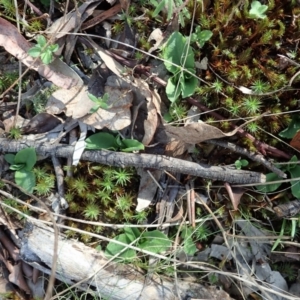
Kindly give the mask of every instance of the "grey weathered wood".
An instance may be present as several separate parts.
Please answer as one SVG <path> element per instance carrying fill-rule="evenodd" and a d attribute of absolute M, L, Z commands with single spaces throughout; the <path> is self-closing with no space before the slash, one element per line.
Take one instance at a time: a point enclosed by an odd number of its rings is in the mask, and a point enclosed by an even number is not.
<path fill-rule="evenodd" d="M 57 262 L 57 278 L 69 284 L 75 283 L 87 278 L 87 281 L 80 287 L 86 289 L 91 285 L 97 289 L 99 295 L 104 296 L 109 296 L 110 300 L 132 299 L 147 300 L 151 299 L 160 300 L 177 300 L 177 290 L 180 295 L 180 299 L 184 299 L 188 296 L 193 298 L 216 299 L 231 299 L 225 292 L 214 287 L 205 287 L 199 284 L 179 280 L 176 282 L 157 279 L 157 281 L 152 280 L 149 284 L 145 284 L 145 275 L 135 269 L 131 266 L 112 263 L 107 264 L 107 260 L 103 253 L 74 240 L 69 240 L 59 237 L 58 242 L 58 250 L 59 258 Z M 21 237 L 21 246 L 20 253 L 23 260 L 44 272 L 50 273 L 53 255 L 54 232 L 51 228 L 44 226 L 28 223 Z"/>
<path fill-rule="evenodd" d="M 116 152 L 105 150 L 100 150 L 96 151 L 85 151 L 82 156 L 82 160 L 86 160 L 103 164 L 108 165 L 123 167 L 129 166 L 154 169 L 164 170 L 175 173 L 182 173 L 214 180 L 218 180 L 238 184 L 264 183 L 266 179 L 265 175 L 257 172 L 246 171 L 233 169 L 221 166 L 211 166 L 204 164 L 200 164 L 180 159 L 161 155 L 145 154 L 140 154 Z M 74 146 L 62 145 L 63 144 L 54 145 L 47 143 L 39 143 L 31 141 L 23 142 L 0 138 L 0 150 L 4 152 L 10 152 L 14 153 L 28 147 L 35 147 L 37 154 L 46 156 L 48 155 L 67 158 L 72 156 L 74 150 Z"/>

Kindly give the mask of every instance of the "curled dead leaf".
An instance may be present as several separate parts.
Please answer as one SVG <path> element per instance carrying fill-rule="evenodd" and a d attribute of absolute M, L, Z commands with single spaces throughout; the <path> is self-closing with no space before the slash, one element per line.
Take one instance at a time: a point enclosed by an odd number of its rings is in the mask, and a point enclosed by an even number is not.
<path fill-rule="evenodd" d="M 167 125 L 165 127 L 167 134 L 171 137 L 186 143 L 189 144 L 197 144 L 207 140 L 221 138 L 231 136 L 237 132 L 239 128 L 236 129 L 228 133 L 223 132 L 219 129 L 215 127 L 202 122 L 200 123 L 192 123 L 187 125 L 183 127 L 178 127 Z"/>

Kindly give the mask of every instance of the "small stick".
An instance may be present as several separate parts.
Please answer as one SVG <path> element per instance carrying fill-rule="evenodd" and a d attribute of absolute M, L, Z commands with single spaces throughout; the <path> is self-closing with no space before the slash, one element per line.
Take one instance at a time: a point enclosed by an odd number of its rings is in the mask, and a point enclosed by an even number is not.
<path fill-rule="evenodd" d="M 246 156 L 252 160 L 258 162 L 263 165 L 268 169 L 282 178 L 287 178 L 287 175 L 282 171 L 275 166 L 270 162 L 264 158 L 261 154 L 255 154 L 257 153 L 247 151 L 247 149 L 241 147 L 229 142 L 223 140 L 219 140 L 213 139 L 212 140 L 208 140 L 204 142 L 207 143 L 217 145 L 222 147 L 227 148 L 237 153 L 239 153 L 245 156 Z"/>

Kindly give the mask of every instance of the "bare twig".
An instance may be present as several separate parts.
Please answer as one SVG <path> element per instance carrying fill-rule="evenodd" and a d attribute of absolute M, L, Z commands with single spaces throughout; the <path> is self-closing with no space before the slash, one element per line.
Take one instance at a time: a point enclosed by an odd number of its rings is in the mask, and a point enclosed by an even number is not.
<path fill-rule="evenodd" d="M 248 171 L 244 171 L 227 168 L 223 166 L 210 166 L 205 164 L 201 164 L 161 155 L 141 154 L 124 153 L 105 150 L 99 150 L 97 151 L 85 151 L 82 156 L 82 159 L 107 165 L 122 167 L 127 167 L 131 166 L 136 167 L 160 169 L 175 173 L 181 173 L 215 180 L 226 181 L 230 183 L 238 183 L 242 184 L 249 183 L 264 183 L 266 179 L 265 175 L 257 172 Z M 31 141 L 13 141 L 2 138 L 0 140 L 0 150 L 4 152 L 10 152 L 14 153 L 26 148 L 31 147 L 35 148 L 37 153 L 43 156 L 52 155 L 59 157 L 70 157 L 73 153 L 75 147 L 63 145 L 52 145 L 48 143 L 38 143 Z"/>
<path fill-rule="evenodd" d="M 215 139 L 211 140 L 207 140 L 206 143 L 217 145 L 222 147 L 227 148 L 235 152 L 243 155 L 249 158 L 254 161 L 258 162 L 263 165 L 271 171 L 276 174 L 280 177 L 283 178 L 287 178 L 287 175 L 282 171 L 275 166 L 270 162 L 264 158 L 261 154 L 255 154 L 257 153 L 247 151 L 247 149 L 243 148 L 232 143 L 228 142 L 224 140 L 218 140 Z"/>

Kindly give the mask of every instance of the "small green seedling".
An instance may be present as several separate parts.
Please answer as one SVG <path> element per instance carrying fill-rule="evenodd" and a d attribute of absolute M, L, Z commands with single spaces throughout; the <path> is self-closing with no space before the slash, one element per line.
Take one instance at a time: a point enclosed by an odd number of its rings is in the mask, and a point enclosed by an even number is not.
<path fill-rule="evenodd" d="M 122 139 L 119 135 L 115 136 L 112 134 L 104 132 L 100 132 L 92 135 L 85 140 L 87 150 L 94 150 L 105 149 L 115 151 L 130 152 L 135 151 L 144 150 L 144 145 L 138 141 L 133 139 Z"/>
<path fill-rule="evenodd" d="M 213 34 L 210 30 L 201 30 L 200 26 L 197 26 L 195 31 L 196 32 L 191 35 L 191 41 L 196 43 L 201 49 L 207 41 L 209 41 Z"/>
<path fill-rule="evenodd" d="M 38 35 L 36 39 L 37 43 L 36 45 L 28 50 L 28 54 L 33 57 L 40 57 L 43 63 L 46 64 L 46 65 L 51 63 L 53 59 L 53 53 L 57 51 L 59 47 L 58 44 L 48 45 L 47 46 L 47 41 L 45 37 L 41 35 Z"/>
<path fill-rule="evenodd" d="M 95 103 L 95 107 L 94 105 L 92 109 L 91 107 L 90 113 L 94 113 L 100 108 L 104 109 L 108 109 L 109 107 L 107 103 L 109 98 L 108 92 L 103 95 L 103 97 L 97 97 L 89 93 L 88 95 L 89 99 Z"/>
<path fill-rule="evenodd" d="M 268 7 L 267 5 L 263 5 L 258 1 L 253 1 L 251 4 L 251 8 L 249 12 L 249 17 L 253 19 L 263 19 L 267 17 L 265 14 L 266 10 L 267 12 Z"/>
<path fill-rule="evenodd" d="M 167 70 L 173 74 L 168 80 L 166 89 L 166 93 L 170 101 L 173 103 L 178 99 L 180 95 L 184 98 L 191 96 L 194 92 L 198 84 L 198 79 L 192 74 L 196 74 L 195 67 L 194 54 L 193 49 L 189 46 L 188 39 L 178 32 L 174 32 L 169 38 L 163 47 L 163 57 L 165 66 Z"/>
<path fill-rule="evenodd" d="M 136 240 L 135 246 L 143 250 L 149 251 L 153 253 L 160 253 L 167 250 L 171 246 L 172 242 L 166 235 L 162 233 L 158 230 L 140 232 L 137 228 L 132 228 L 124 227 L 124 233 L 116 236 L 114 240 L 127 244 L 123 246 L 119 244 L 114 243 L 113 240 L 108 244 L 104 254 L 109 258 L 119 254 L 115 261 L 122 262 L 131 262 L 136 258 L 137 254 L 135 250 L 128 248 L 126 250 L 126 245 L 130 244 Z"/>
<path fill-rule="evenodd" d="M 37 160 L 36 152 L 34 148 L 27 148 L 19 151 L 16 155 L 12 154 L 7 154 L 4 156 L 6 161 L 11 164 L 10 169 L 15 171 L 15 183 L 24 189 L 32 194 L 34 188 L 36 184 L 36 176 L 32 170 Z"/>
<path fill-rule="evenodd" d="M 278 165 L 276 166 L 284 172 L 289 172 L 290 174 L 291 179 L 295 179 L 296 180 L 294 180 L 290 182 L 291 186 L 291 191 L 293 196 L 298 199 L 300 198 L 300 181 L 296 179 L 300 177 L 300 166 L 298 163 L 298 159 L 295 154 L 291 159 L 288 164 L 284 165 Z M 283 179 L 276 174 L 274 173 L 269 173 L 267 174 L 266 175 L 266 182 L 269 183 L 274 182 L 273 184 L 269 184 L 265 185 L 257 186 L 256 189 L 261 192 L 268 193 L 276 191 L 281 185 L 282 184 L 281 180 Z"/>
<path fill-rule="evenodd" d="M 248 166 L 249 162 L 247 160 L 243 159 L 240 159 L 236 160 L 234 164 L 235 164 L 236 169 L 242 169 L 240 168 L 244 167 Z"/>

